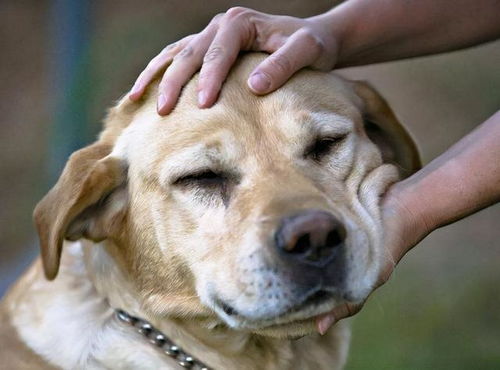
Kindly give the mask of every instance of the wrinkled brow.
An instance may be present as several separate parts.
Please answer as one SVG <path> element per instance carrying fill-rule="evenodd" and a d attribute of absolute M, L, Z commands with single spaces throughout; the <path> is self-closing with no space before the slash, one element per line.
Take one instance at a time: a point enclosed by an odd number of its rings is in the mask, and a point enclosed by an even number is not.
<path fill-rule="evenodd" d="M 309 128 L 311 135 L 319 138 L 331 136 L 337 136 L 346 134 L 353 130 L 354 123 L 350 118 L 331 112 L 315 112 L 305 115 L 302 119 L 302 124 Z"/>
<path fill-rule="evenodd" d="M 224 171 L 233 167 L 238 155 L 238 151 L 234 141 L 225 134 L 221 139 L 211 140 L 210 144 L 204 143 L 199 143 L 185 148 L 175 153 L 170 154 L 165 160 L 160 170 L 159 177 L 160 183 L 165 184 L 171 183 L 180 177 L 205 170 Z"/>
<path fill-rule="evenodd" d="M 345 135 L 354 130 L 354 123 L 351 118 L 328 111 L 323 111 L 321 112 L 300 112 L 298 116 L 295 120 L 300 128 L 300 130 L 291 132 L 295 132 L 290 138 L 291 144 L 294 148 L 294 153 L 302 153 L 305 149 L 309 147 L 319 140 L 330 138 L 337 138 Z"/>

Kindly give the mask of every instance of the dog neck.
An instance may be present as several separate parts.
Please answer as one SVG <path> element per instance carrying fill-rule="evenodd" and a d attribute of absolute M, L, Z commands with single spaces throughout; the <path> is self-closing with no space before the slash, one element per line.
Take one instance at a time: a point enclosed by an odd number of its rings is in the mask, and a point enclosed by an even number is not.
<path fill-rule="evenodd" d="M 312 336 L 297 340 L 299 341 L 266 337 L 247 332 L 233 330 L 220 321 L 214 314 L 207 315 L 206 312 L 186 318 L 186 315 L 156 315 L 149 310 L 145 306 L 131 281 L 125 276 L 112 257 L 106 252 L 109 248 L 108 241 L 104 241 L 97 245 L 84 245 L 84 258 L 87 271 L 99 295 L 106 298 L 113 309 L 120 308 L 131 314 L 147 321 L 171 339 L 174 343 L 199 360 L 216 368 L 255 368 L 255 364 L 260 363 L 270 364 L 268 369 L 291 368 L 291 361 L 297 361 L 297 352 L 307 351 L 308 343 L 312 345 L 318 339 L 323 342 L 337 341 L 335 333 L 326 337 Z M 337 342 L 329 348 L 329 357 L 337 352 L 335 346 L 339 347 Z M 174 299 L 181 306 L 186 299 Z M 346 331 L 344 327 L 337 330 Z M 164 302 L 154 302 L 159 305 Z M 346 343 L 340 347 L 347 347 Z"/>
<path fill-rule="evenodd" d="M 107 252 L 106 241 L 95 245 L 84 245 L 84 258 L 87 271 L 99 296 L 105 297 L 111 308 L 120 308 L 133 315 L 147 321 L 168 337 L 179 347 L 197 359 L 215 368 L 255 368 L 256 363 L 267 363 L 270 369 L 291 368 L 291 362 L 296 356 L 297 341 L 264 337 L 252 333 L 233 330 L 222 323 L 214 314 L 193 316 L 186 319 L 175 315 L 159 317 L 147 309 L 136 291 L 133 283 L 124 275 L 111 256 Z M 303 345 L 311 340 L 304 338 Z M 133 327 L 125 329 L 133 332 Z M 150 344 L 146 339 L 142 338 L 145 343 Z"/>
<path fill-rule="evenodd" d="M 348 343 L 348 328 L 341 323 L 323 337 L 317 335 L 305 337 L 295 341 L 265 337 L 250 333 L 232 330 L 212 317 L 189 318 L 175 317 L 155 317 L 143 309 L 130 284 L 101 245 L 84 245 L 88 242 L 77 242 L 65 245 L 59 276 L 53 281 L 45 281 L 39 260 L 9 293 L 8 301 L 14 326 L 23 342 L 35 352 L 52 364 L 64 368 L 110 368 L 123 367 L 139 369 L 164 368 L 181 368 L 177 361 L 168 357 L 133 328 L 126 326 L 116 318 L 115 308 L 122 308 L 132 314 L 148 321 L 187 352 L 212 368 L 219 369 L 252 369 L 259 368 L 267 370 L 297 368 L 305 369 L 338 368 L 346 359 Z"/>

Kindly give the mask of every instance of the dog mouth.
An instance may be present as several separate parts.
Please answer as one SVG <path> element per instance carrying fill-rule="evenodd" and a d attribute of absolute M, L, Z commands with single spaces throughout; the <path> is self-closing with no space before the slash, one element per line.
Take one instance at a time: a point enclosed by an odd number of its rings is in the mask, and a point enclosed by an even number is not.
<path fill-rule="evenodd" d="M 332 299 L 333 297 L 332 293 L 328 292 L 324 290 L 318 290 L 305 299 L 303 302 L 296 306 L 291 308 L 288 312 L 288 313 L 292 313 L 301 311 L 306 308 L 317 306 L 327 301 Z"/>
<path fill-rule="evenodd" d="M 231 304 L 219 298 L 214 298 L 214 304 L 223 311 L 226 316 L 232 321 L 236 320 L 244 324 L 242 325 L 249 328 L 261 328 L 287 324 L 295 322 L 303 322 L 315 317 L 332 309 L 335 297 L 335 293 L 322 289 L 317 289 L 308 295 L 300 302 L 275 315 L 259 319 L 251 318 L 241 313 Z"/>

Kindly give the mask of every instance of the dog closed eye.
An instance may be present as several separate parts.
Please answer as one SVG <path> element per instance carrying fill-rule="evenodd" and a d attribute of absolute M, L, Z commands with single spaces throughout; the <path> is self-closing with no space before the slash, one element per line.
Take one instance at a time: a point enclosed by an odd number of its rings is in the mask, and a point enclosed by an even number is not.
<path fill-rule="evenodd" d="M 335 150 L 344 140 L 347 136 L 347 134 L 343 135 L 336 137 L 316 138 L 312 144 L 308 146 L 305 152 L 305 157 L 313 160 L 317 162 L 321 161 L 323 158 Z"/>
<path fill-rule="evenodd" d="M 226 207 L 229 203 L 231 191 L 238 182 L 238 177 L 233 174 L 206 169 L 182 176 L 173 182 L 173 185 L 191 192 L 194 196 L 194 198 L 208 205 L 217 205 L 221 200 Z"/>
<path fill-rule="evenodd" d="M 197 172 L 182 176 L 176 180 L 173 184 L 179 186 L 196 186 L 202 188 L 212 188 L 222 186 L 228 181 L 228 176 L 222 173 L 218 173 L 209 169 Z"/>

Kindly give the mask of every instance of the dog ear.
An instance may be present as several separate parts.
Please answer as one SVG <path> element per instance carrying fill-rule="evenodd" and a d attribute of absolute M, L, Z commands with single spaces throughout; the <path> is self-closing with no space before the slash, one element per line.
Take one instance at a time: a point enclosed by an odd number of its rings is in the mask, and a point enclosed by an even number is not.
<path fill-rule="evenodd" d="M 387 103 L 377 91 L 367 83 L 362 81 L 356 81 L 354 87 L 357 94 L 363 101 L 363 110 L 365 130 L 371 141 L 378 146 L 381 151 L 384 162 L 395 164 L 398 168 L 402 177 L 405 178 L 418 171 L 421 167 L 421 162 L 419 153 L 416 144 L 411 136 L 401 123 L 400 123 Z"/>
<path fill-rule="evenodd" d="M 55 186 L 49 192 L 39 203 L 34 210 L 34 218 L 40 241 L 42 260 L 46 277 L 50 280 L 54 279 L 58 272 L 62 248 L 64 239 L 74 240 L 84 237 L 97 241 L 105 239 L 109 235 L 111 226 L 116 223 L 116 218 L 123 217 L 126 200 L 124 202 L 126 171 L 122 161 L 117 158 L 108 156 L 113 146 L 97 142 L 72 154 Z"/>

